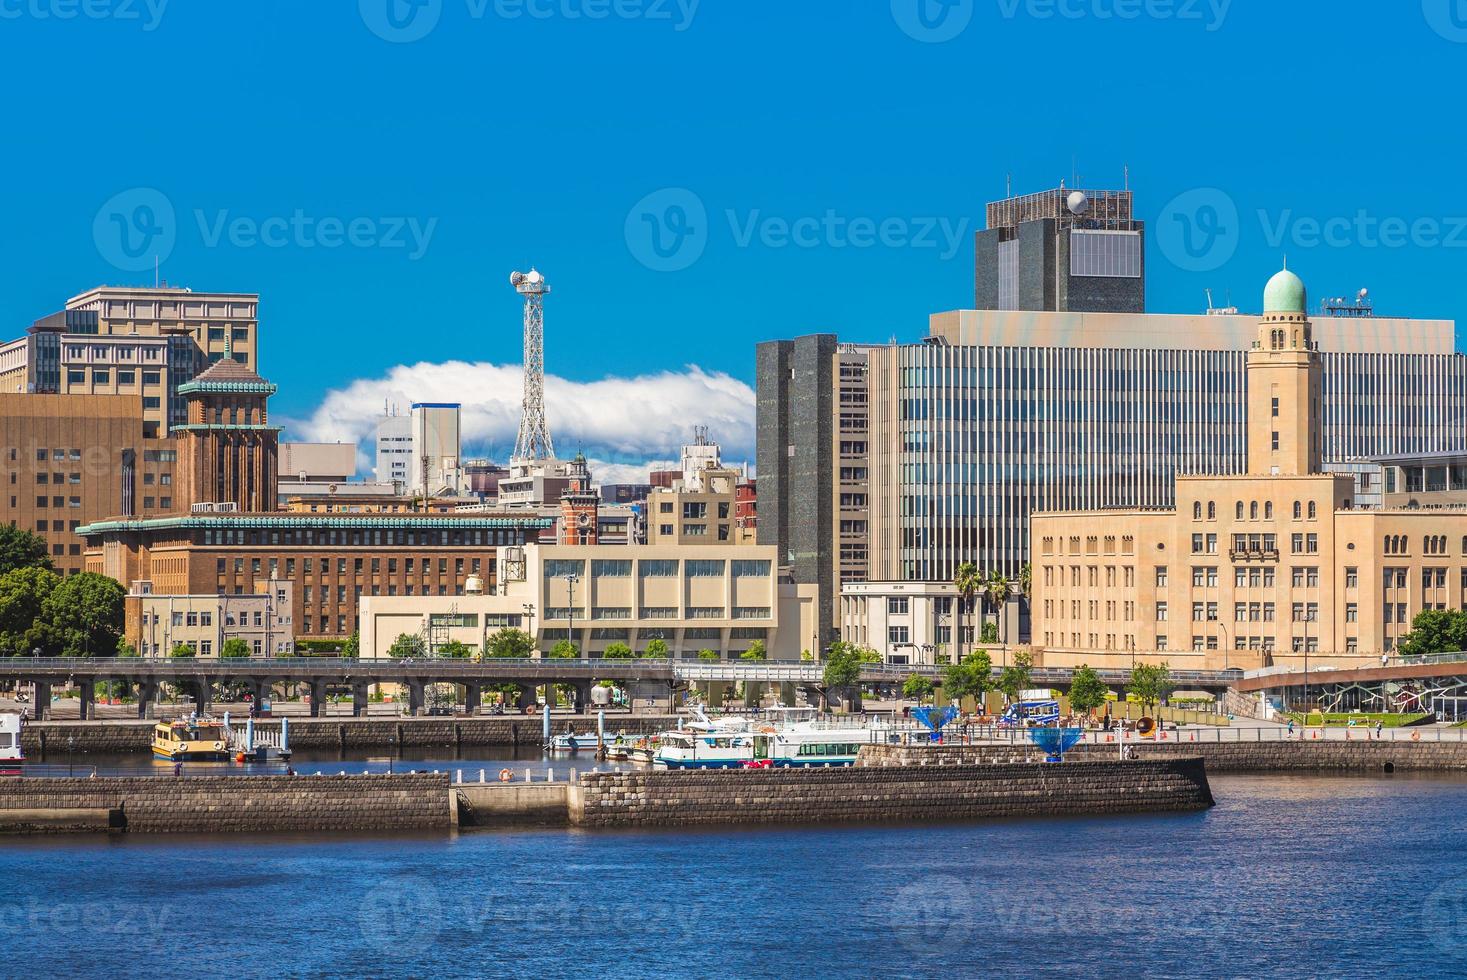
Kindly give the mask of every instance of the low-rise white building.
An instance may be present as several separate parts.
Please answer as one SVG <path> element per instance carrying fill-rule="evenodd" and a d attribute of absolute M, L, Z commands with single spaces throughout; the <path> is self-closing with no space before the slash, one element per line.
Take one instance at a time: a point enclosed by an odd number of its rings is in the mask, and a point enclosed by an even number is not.
<path fill-rule="evenodd" d="M 722 659 L 736 659 L 757 641 L 764 644 L 769 660 L 796 661 L 816 644 L 815 614 L 816 588 L 779 582 L 775 547 L 765 546 L 698 547 L 606 545 L 534 545 L 499 549 L 492 585 L 461 596 L 362 596 L 359 625 L 362 657 L 386 657 L 395 639 L 407 633 L 436 646 L 456 639 L 478 652 L 487 638 L 503 626 L 523 629 L 535 636 L 537 650 L 546 651 L 569 637 L 586 656 L 599 657 L 612 643 L 623 643 L 640 653 L 654 640 L 663 640 L 672 658 L 695 659 L 702 650 L 713 650 Z"/>

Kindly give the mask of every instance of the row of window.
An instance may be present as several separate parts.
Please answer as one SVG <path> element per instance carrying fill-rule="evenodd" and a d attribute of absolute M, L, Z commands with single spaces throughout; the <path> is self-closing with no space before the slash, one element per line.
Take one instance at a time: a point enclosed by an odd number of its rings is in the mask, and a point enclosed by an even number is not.
<path fill-rule="evenodd" d="M 283 568 L 284 578 L 294 579 L 298 561 L 295 557 L 263 559 L 256 557 L 249 559 L 251 575 L 258 578 L 268 569 L 268 578 L 279 579 Z M 319 575 L 326 576 L 331 574 L 333 559 L 326 557 L 319 558 L 305 557 L 300 562 L 303 576 Z M 425 576 L 433 574 L 434 558 L 424 557 L 419 560 L 410 556 L 401 560 L 404 574 Z M 372 557 L 368 566 L 367 559 L 359 558 L 350 559 L 352 571 L 357 577 L 363 575 L 369 566 L 373 575 L 382 573 L 384 558 Z M 335 576 L 346 577 L 349 558 L 339 557 L 335 559 Z M 216 560 L 216 572 L 220 577 L 227 574 L 231 560 L 219 556 Z M 397 575 L 399 560 L 395 557 L 384 559 L 387 575 Z M 436 575 L 448 575 L 448 558 L 439 556 L 436 560 Z M 244 574 L 246 558 L 236 556 L 232 562 L 235 576 Z M 480 574 L 482 561 L 478 556 L 468 559 L 469 574 Z M 463 576 L 466 567 L 465 558 L 453 558 L 454 575 Z"/>
<path fill-rule="evenodd" d="M 91 380 L 94 385 L 108 385 L 112 383 L 110 368 L 91 368 Z M 132 370 L 117 369 L 117 386 L 132 386 L 137 384 L 137 372 Z M 69 368 L 67 372 L 67 380 L 69 384 L 85 384 L 87 380 L 87 369 Z M 160 371 L 142 371 L 142 382 L 143 386 L 158 386 L 161 382 Z M 144 408 L 159 408 L 159 398 L 155 396 L 148 396 L 144 398 Z"/>
<path fill-rule="evenodd" d="M 1263 501 L 1261 511 L 1259 501 L 1246 501 L 1235 501 L 1235 520 L 1271 520 L 1275 515 L 1272 501 Z M 1193 501 L 1193 520 L 1200 521 L 1205 519 L 1211 521 L 1217 519 L 1217 506 L 1215 501 Z M 1294 501 L 1292 507 L 1293 520 L 1317 520 L 1317 503 L 1313 501 L 1304 502 Z"/>

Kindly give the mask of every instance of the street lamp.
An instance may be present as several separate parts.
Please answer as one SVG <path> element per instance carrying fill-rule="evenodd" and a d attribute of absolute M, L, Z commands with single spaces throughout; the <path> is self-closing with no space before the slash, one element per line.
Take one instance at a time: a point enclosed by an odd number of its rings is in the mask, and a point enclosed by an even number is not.
<path fill-rule="evenodd" d="M 574 629 L 575 586 L 579 579 L 579 575 L 572 571 L 565 576 L 569 592 L 568 611 L 568 637 L 569 641 L 579 657 L 580 653 L 579 646 L 575 644 Z M 547 689 L 547 707 L 549 700 L 549 693 Z"/>
<path fill-rule="evenodd" d="M 524 602 L 522 607 L 527 619 L 527 629 L 526 631 L 532 640 L 532 647 L 531 652 L 533 653 L 536 645 L 533 624 L 533 619 L 535 611 L 535 604 L 530 602 Z"/>

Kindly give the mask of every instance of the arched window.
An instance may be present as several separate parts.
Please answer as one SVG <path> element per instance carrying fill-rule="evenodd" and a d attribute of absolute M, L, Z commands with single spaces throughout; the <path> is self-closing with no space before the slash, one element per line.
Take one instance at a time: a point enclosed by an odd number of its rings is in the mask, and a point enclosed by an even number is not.
<path fill-rule="evenodd" d="M 1265 520 L 1271 520 L 1274 515 L 1272 501 L 1265 501 Z"/>
<path fill-rule="evenodd" d="M 1244 505 L 1242 501 L 1237 501 L 1235 509 L 1235 519 L 1242 520 L 1244 513 Z"/>
<path fill-rule="evenodd" d="M 1312 520 L 1316 518 L 1317 514 L 1316 502 L 1310 501 L 1308 504 L 1308 518 Z"/>
<path fill-rule="evenodd" d="M 1302 510 L 1300 501 L 1295 501 L 1293 504 L 1293 518 L 1297 520 L 1301 519 Z"/>
<path fill-rule="evenodd" d="M 1207 505 L 1207 515 L 1209 520 L 1216 520 L 1216 503 L 1210 500 Z"/>
<path fill-rule="evenodd" d="M 1250 504 L 1250 520 L 1258 520 L 1258 505 L 1257 501 L 1252 501 Z"/>
<path fill-rule="evenodd" d="M 1201 520 L 1202 514 L 1202 505 L 1200 501 L 1196 501 L 1193 508 L 1194 514 L 1194 520 Z"/>

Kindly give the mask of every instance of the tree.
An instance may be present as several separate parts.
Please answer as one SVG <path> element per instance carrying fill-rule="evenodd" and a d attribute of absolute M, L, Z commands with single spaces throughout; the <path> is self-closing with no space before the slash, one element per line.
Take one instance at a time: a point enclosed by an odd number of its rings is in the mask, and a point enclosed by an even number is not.
<path fill-rule="evenodd" d="M 813 656 L 808 648 L 801 650 L 800 659 L 803 662 L 813 662 Z"/>
<path fill-rule="evenodd" d="M 224 641 L 220 649 L 220 658 L 227 659 L 249 658 L 252 652 L 250 646 L 242 639 L 238 637 L 230 637 Z"/>
<path fill-rule="evenodd" d="M 763 661 L 768 660 L 766 646 L 764 641 L 755 639 L 748 648 L 739 655 L 742 660 L 753 661 Z"/>
<path fill-rule="evenodd" d="M 439 657 L 450 659 L 457 659 L 466 660 L 472 658 L 472 649 L 466 644 L 458 640 L 450 640 L 439 646 L 436 652 Z"/>
<path fill-rule="evenodd" d="M 988 652 L 984 650 L 975 650 L 960 661 L 950 665 L 944 670 L 942 688 L 945 697 L 959 699 L 970 697 L 981 700 L 982 696 L 992 688 L 992 663 Z"/>
<path fill-rule="evenodd" d="M 354 630 L 346 641 L 342 650 L 342 657 L 349 659 L 358 659 L 360 656 L 360 634 L 358 630 Z"/>
<path fill-rule="evenodd" d="M 1130 694 L 1135 696 L 1144 709 L 1153 708 L 1163 700 L 1172 687 L 1168 664 L 1148 664 L 1138 663 L 1132 669 L 1127 689 Z"/>
<path fill-rule="evenodd" d="M 630 660 L 634 658 L 633 650 L 625 643 L 618 641 L 609 644 L 603 654 L 603 659 L 608 660 Z"/>
<path fill-rule="evenodd" d="M 485 658 L 502 659 L 527 659 L 532 655 L 534 648 L 534 639 L 528 632 L 512 627 L 503 627 L 490 636 L 485 643 L 484 654 Z"/>
<path fill-rule="evenodd" d="M 124 590 L 116 580 L 104 575 L 84 572 L 61 580 L 42 603 L 42 615 L 52 636 L 59 655 L 68 657 L 113 656 L 121 639 L 124 621 Z"/>
<path fill-rule="evenodd" d="M 1010 580 L 1001 571 L 994 569 L 986 575 L 981 585 L 981 589 L 987 602 L 992 606 L 995 612 L 996 640 L 1002 640 L 1002 626 L 1004 610 L 1012 591 Z"/>
<path fill-rule="evenodd" d="M 1011 703 L 1018 701 L 1023 691 L 1030 687 L 1030 680 L 1033 663 L 1033 655 L 1027 651 L 1018 651 L 1014 657 L 1014 663 L 1003 668 L 997 681 L 995 687 L 1004 694 L 1007 701 Z"/>
<path fill-rule="evenodd" d="M 668 646 L 665 640 L 658 638 L 654 638 L 648 642 L 643 652 L 642 657 L 649 659 L 666 659 L 669 654 Z"/>
<path fill-rule="evenodd" d="M 48 555 L 45 539 L 29 531 L 5 525 L 0 525 L 0 576 L 17 569 L 32 568 L 53 571 L 54 567 Z"/>
<path fill-rule="evenodd" d="M 823 674 L 824 681 L 827 687 L 846 690 L 858 683 L 864 662 L 864 654 L 861 649 L 846 641 L 837 641 L 832 643 L 828 649 Z"/>
<path fill-rule="evenodd" d="M 29 656 L 39 649 L 43 655 L 54 655 L 54 637 L 50 635 L 43 612 L 46 600 L 63 579 L 48 569 L 37 567 L 19 567 L 0 575 L 0 656 Z"/>
<path fill-rule="evenodd" d="M 716 661 L 720 659 L 718 654 L 715 650 L 705 648 L 699 651 L 697 655 L 699 660 L 710 661 Z"/>
<path fill-rule="evenodd" d="M 138 658 L 139 654 L 136 647 L 125 639 L 119 642 L 117 649 L 117 657 L 122 658 Z"/>
<path fill-rule="evenodd" d="M 1098 708 L 1104 705 L 1108 699 L 1110 689 L 1101 680 L 1097 672 L 1087 665 L 1082 665 L 1073 673 L 1069 694 L 1070 705 L 1073 711 L 1091 714 Z"/>
<path fill-rule="evenodd" d="M 926 677 L 916 674 L 912 674 L 905 680 L 902 691 L 905 698 L 915 700 L 920 704 L 934 692 L 934 684 Z"/>
<path fill-rule="evenodd" d="M 566 638 L 556 643 L 549 654 L 552 659 L 578 659 L 581 655 L 576 645 Z"/>
<path fill-rule="evenodd" d="M 953 582 L 957 595 L 954 610 L 953 638 L 954 642 L 952 661 L 956 664 L 961 648 L 961 614 L 965 605 L 970 607 L 980 587 L 982 578 L 975 564 L 971 562 L 962 562 L 956 569 Z"/>
<path fill-rule="evenodd" d="M 179 642 L 174 644 L 170 652 L 170 657 L 181 659 L 195 657 L 195 648 L 187 643 Z"/>
<path fill-rule="evenodd" d="M 987 644 L 997 644 L 999 641 L 999 631 L 998 626 L 995 622 L 985 621 L 981 624 L 980 642 Z"/>
<path fill-rule="evenodd" d="M 388 657 L 395 659 L 419 658 L 424 656 L 424 644 L 422 638 L 415 634 L 402 633 L 398 636 L 389 648 Z"/>
<path fill-rule="evenodd" d="M 1030 600 L 1032 596 L 1032 564 L 1026 561 L 1021 567 L 1019 577 L 1019 585 L 1021 593 L 1026 601 Z"/>
<path fill-rule="evenodd" d="M 1398 653 L 1404 657 L 1415 657 L 1447 652 L 1467 651 L 1467 612 L 1454 610 L 1427 610 L 1418 613 L 1413 620 L 1411 631 L 1399 641 Z"/>

